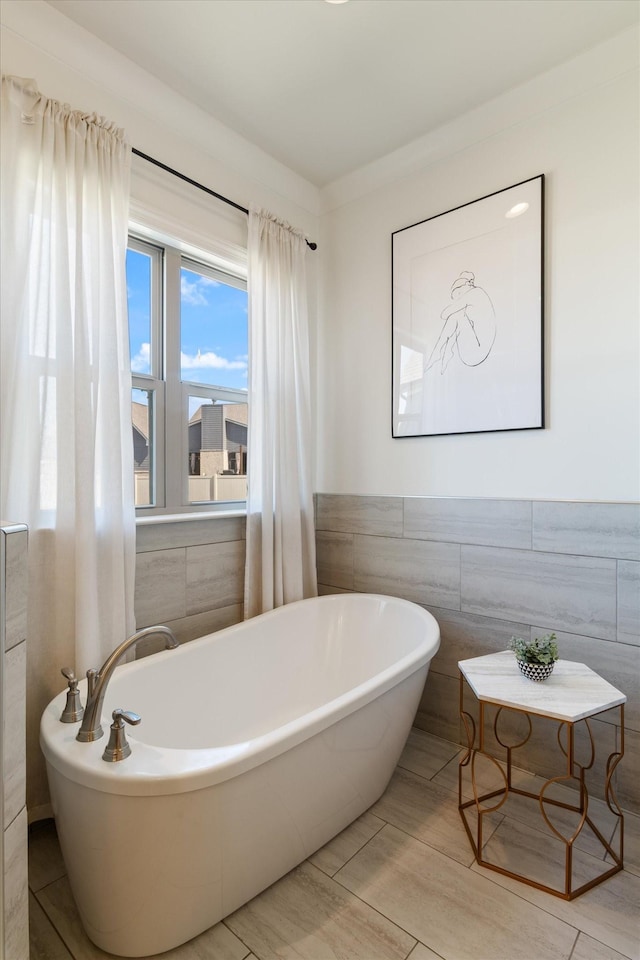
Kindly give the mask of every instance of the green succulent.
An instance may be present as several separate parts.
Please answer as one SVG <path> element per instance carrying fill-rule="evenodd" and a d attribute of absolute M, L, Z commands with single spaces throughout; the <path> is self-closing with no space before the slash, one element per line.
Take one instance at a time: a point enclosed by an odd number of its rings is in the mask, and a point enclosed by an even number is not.
<path fill-rule="evenodd" d="M 518 660 L 530 663 L 549 664 L 554 662 L 559 658 L 556 633 L 551 633 L 542 637 L 531 639 L 525 639 L 518 637 L 512 637 L 509 646 Z"/>

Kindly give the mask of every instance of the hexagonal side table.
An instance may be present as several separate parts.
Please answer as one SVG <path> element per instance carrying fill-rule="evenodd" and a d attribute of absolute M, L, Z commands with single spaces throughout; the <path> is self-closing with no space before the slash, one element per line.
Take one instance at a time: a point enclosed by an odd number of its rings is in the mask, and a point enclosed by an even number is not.
<path fill-rule="evenodd" d="M 612 781 L 613 774 L 624 753 L 624 705 L 627 697 L 584 664 L 558 660 L 551 676 L 545 682 L 535 682 L 521 675 L 512 652 L 505 651 L 459 662 L 460 678 L 460 713 L 467 735 L 468 747 L 459 764 L 459 810 L 477 862 L 481 865 L 567 900 L 571 900 L 623 869 L 623 842 L 624 818 L 616 798 Z M 564 843 L 564 884 L 562 888 L 552 886 L 484 859 L 484 818 L 500 810 L 512 794 L 537 801 L 543 821 L 553 837 Z M 546 780 L 537 794 L 513 784 L 512 753 L 529 741 L 532 731 L 532 717 L 541 717 L 558 722 L 557 741 L 565 761 L 563 774 Z M 585 776 L 595 765 L 595 741 L 588 720 L 614 707 L 620 709 L 620 739 L 605 763 L 604 800 L 617 825 L 607 841 L 589 815 L 589 794 Z M 602 848 L 601 857 L 608 856 L 613 865 L 603 859 L 603 871 L 579 886 L 574 886 L 574 845 L 586 824 Z M 517 742 L 508 744 L 497 730 L 501 714 L 504 709 L 524 715 L 529 732 Z M 480 795 L 476 774 L 476 762 L 480 756 L 486 757 L 501 772 L 504 785 Z M 550 819 L 546 808 L 564 808 L 578 817 L 578 823 L 569 836 L 565 836 Z M 506 761 L 493 755 L 486 746 L 485 725 L 487 707 L 497 707 L 493 722 L 493 734 L 497 743 L 506 751 Z M 577 786 L 575 803 L 567 803 L 544 795 L 551 786 L 574 781 Z M 576 758 L 575 730 L 578 724 L 585 724 L 590 746 L 588 762 L 580 764 Z M 478 702 L 478 726 L 464 704 L 465 682 Z M 463 793 L 463 775 L 470 774 L 473 798 L 465 801 Z M 477 817 L 475 832 L 470 825 L 467 812 L 474 810 Z M 617 851 L 611 845 L 614 833 L 618 836 Z"/>

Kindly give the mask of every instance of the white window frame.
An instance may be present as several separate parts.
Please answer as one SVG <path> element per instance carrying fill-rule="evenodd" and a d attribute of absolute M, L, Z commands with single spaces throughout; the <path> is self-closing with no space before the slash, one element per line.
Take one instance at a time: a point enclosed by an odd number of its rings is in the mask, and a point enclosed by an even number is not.
<path fill-rule="evenodd" d="M 136 231 L 129 234 L 128 247 L 152 257 L 150 374 L 132 373 L 132 388 L 153 391 L 153 408 L 149 420 L 152 433 L 150 437 L 150 489 L 153 493 L 153 504 L 136 506 L 136 517 L 142 518 L 209 513 L 246 513 L 246 500 L 188 502 L 188 412 L 189 396 L 221 401 L 248 403 L 247 391 L 181 380 L 181 340 L 180 331 L 181 297 L 181 271 L 183 267 L 240 289 L 248 289 L 240 263 L 237 274 L 221 269 L 207 257 L 184 252 L 172 244 L 147 238 Z M 170 450 L 180 451 L 179 456 L 171 456 Z"/>

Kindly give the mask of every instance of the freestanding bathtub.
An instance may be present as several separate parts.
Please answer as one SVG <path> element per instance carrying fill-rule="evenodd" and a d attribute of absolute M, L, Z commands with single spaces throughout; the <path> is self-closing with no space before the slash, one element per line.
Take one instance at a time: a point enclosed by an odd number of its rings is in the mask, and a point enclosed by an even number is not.
<path fill-rule="evenodd" d="M 321 847 L 378 799 L 390 779 L 411 727 L 431 660 L 440 643 L 436 619 L 416 604 L 384 596 L 344 594 L 297 602 L 187 644 L 117 668 L 107 690 L 102 723 L 106 736 L 93 743 L 76 742 L 77 725 L 59 722 L 66 695 L 62 693 L 49 704 L 41 720 L 41 745 L 46 758 L 54 815 L 71 886 L 86 933 L 97 946 L 116 955 L 136 957 L 160 953 L 187 941 L 236 909 Z M 142 724 L 126 730 L 133 752 L 125 761 L 102 762 L 112 711 L 118 706 L 141 714 Z M 80 686 L 84 703 L 87 683 Z"/>

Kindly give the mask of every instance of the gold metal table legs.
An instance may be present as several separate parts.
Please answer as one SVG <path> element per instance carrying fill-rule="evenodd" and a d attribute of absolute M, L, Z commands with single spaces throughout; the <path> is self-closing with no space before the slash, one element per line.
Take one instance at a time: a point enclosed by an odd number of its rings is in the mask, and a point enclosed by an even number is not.
<path fill-rule="evenodd" d="M 466 681 L 460 674 L 460 714 L 467 734 L 467 748 L 459 763 L 459 810 L 477 862 L 481 865 L 566 900 L 571 900 L 623 869 L 623 844 L 624 818 L 614 792 L 613 774 L 624 753 L 624 704 L 620 704 L 620 740 L 604 765 L 604 803 L 611 815 L 605 837 L 591 814 L 587 774 L 595 768 L 596 750 L 589 717 L 572 723 L 547 717 L 548 722 L 557 723 L 557 745 L 564 760 L 561 774 L 545 780 L 537 793 L 514 784 L 513 753 L 529 742 L 533 730 L 532 717 L 545 715 L 477 700 L 477 723 L 465 707 L 464 696 Z M 564 881 L 553 886 L 491 861 L 488 841 L 494 830 L 498 811 L 509 817 L 508 800 L 515 797 L 524 797 L 533 802 L 530 815 L 538 820 L 537 828 L 547 832 L 540 842 L 542 847 L 548 838 L 554 838 L 563 845 Z M 604 869 L 582 882 L 576 882 L 575 865 L 580 853 L 576 843 L 586 827 L 592 832 L 589 841 L 589 864 L 601 862 Z M 525 722 L 525 732 L 512 742 L 500 728 L 505 712 L 518 714 Z M 552 796 L 555 785 L 574 787 L 575 803 Z M 576 733 L 579 723 L 586 732 L 586 757 L 577 758 Z M 482 793 L 478 769 L 479 765 L 492 773 L 492 789 Z M 560 809 L 572 812 L 562 825 L 552 816 Z M 487 729 L 493 742 L 487 744 Z M 593 855 L 596 847 L 600 850 L 598 858 Z M 492 725 L 489 714 L 495 709 Z M 501 758 L 493 756 L 501 748 Z M 566 820 L 572 821 L 567 830 Z M 490 825 L 484 821 L 491 817 Z"/>

